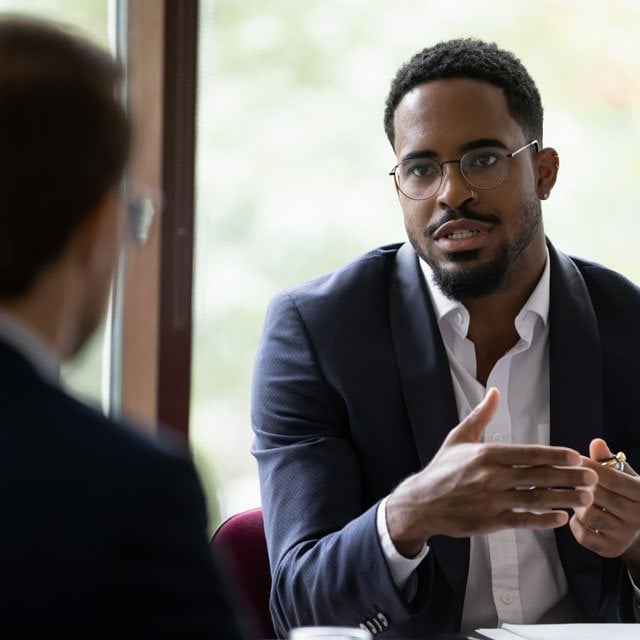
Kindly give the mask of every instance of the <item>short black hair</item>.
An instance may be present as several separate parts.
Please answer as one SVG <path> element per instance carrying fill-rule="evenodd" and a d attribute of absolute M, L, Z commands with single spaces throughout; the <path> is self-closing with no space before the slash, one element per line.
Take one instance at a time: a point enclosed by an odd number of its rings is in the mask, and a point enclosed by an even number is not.
<path fill-rule="evenodd" d="M 505 95 L 510 114 L 520 126 L 528 139 L 537 139 L 542 145 L 543 109 L 539 92 L 533 80 L 519 59 L 512 53 L 499 48 L 495 43 L 487 43 L 478 39 L 467 38 L 445 41 L 424 49 L 416 54 L 400 68 L 392 82 L 386 102 L 384 125 L 387 136 L 393 148 L 395 143 L 394 120 L 395 110 L 405 94 L 417 86 L 430 81 L 451 78 L 466 78 L 484 81 L 502 89 Z"/>
<path fill-rule="evenodd" d="M 73 233 L 94 210 L 101 200 L 122 178 L 129 153 L 129 127 L 120 96 L 121 69 L 109 52 L 66 27 L 21 16 L 3 14 L 0 18 L 0 299 L 13 299 L 27 293 L 41 272 L 61 255 Z"/>

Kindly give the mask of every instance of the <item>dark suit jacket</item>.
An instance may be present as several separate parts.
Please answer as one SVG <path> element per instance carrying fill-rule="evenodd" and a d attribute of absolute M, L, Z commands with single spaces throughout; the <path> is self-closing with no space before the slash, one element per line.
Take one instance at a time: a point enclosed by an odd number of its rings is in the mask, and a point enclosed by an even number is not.
<path fill-rule="evenodd" d="M 5 344 L 0 342 L 0 588 L 0 637 L 167 638 L 241 638 L 207 546 L 204 499 L 194 470 L 186 457 L 110 420 L 43 380 L 21 356 Z"/>
<path fill-rule="evenodd" d="M 336 272 L 278 295 L 270 305 L 255 367 L 252 417 L 273 580 L 271 609 L 279 632 L 300 624 L 369 624 L 395 633 L 445 632 L 459 629 L 469 561 L 469 539 L 431 538 L 431 551 L 418 569 L 419 592 L 410 605 L 394 586 L 379 545 L 374 519 L 379 501 L 403 479 L 427 465 L 458 418 L 447 357 L 414 251 L 409 245 L 393 245 L 374 250 Z M 551 261 L 550 326 L 551 444 L 568 446 L 588 455 L 589 440 L 603 436 L 614 450 L 625 450 L 631 463 L 640 466 L 640 430 L 635 387 L 640 381 L 640 290 L 620 275 L 601 266 L 565 256 L 549 245 Z M 558 549 L 570 589 L 585 621 L 632 620 L 630 587 L 620 559 L 605 560 L 576 544 L 568 526 L 556 531 Z"/>

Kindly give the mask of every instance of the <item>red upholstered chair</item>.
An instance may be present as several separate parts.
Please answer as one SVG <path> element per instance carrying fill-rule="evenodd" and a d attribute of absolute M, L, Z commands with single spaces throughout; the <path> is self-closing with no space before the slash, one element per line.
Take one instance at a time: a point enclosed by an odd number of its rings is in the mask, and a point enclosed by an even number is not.
<path fill-rule="evenodd" d="M 242 607 L 253 618 L 252 622 L 258 638 L 276 638 L 269 610 L 269 599 L 271 583 L 271 577 L 261 508 L 256 508 L 232 516 L 220 525 L 215 532 L 210 543 L 218 561 L 227 572 L 229 579 L 233 580 L 236 593 Z"/>

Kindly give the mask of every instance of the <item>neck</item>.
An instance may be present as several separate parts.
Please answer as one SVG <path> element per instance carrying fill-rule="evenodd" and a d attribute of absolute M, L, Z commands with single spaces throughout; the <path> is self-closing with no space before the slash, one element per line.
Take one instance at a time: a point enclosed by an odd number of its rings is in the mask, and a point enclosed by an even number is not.
<path fill-rule="evenodd" d="M 515 327 L 515 318 L 521 310 L 537 285 L 544 270 L 546 253 L 526 269 L 512 275 L 500 290 L 481 298 L 461 301 L 469 312 L 470 318 L 468 337 L 475 345 L 477 366 L 477 379 L 485 385 L 489 374 L 498 360 L 517 343 L 519 336 Z M 523 271 L 528 275 L 524 277 Z"/>
<path fill-rule="evenodd" d="M 0 310 L 18 322 L 25 326 L 43 340 L 57 359 L 62 360 L 69 356 L 72 349 L 73 339 L 76 329 L 74 319 L 74 310 L 76 306 L 76 297 L 77 289 L 69 279 L 64 277 L 62 272 L 54 269 L 39 279 L 26 294 L 18 298 L 0 301 Z"/>

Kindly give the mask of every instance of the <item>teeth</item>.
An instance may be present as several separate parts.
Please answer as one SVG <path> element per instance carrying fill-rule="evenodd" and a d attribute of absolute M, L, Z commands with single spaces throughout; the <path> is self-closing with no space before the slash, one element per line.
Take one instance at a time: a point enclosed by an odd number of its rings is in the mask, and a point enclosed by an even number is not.
<path fill-rule="evenodd" d="M 451 234 L 447 235 L 447 238 L 452 239 L 459 239 L 472 237 L 472 236 L 477 234 L 479 232 L 477 231 L 469 231 L 465 230 L 463 231 L 457 231 Z"/>

